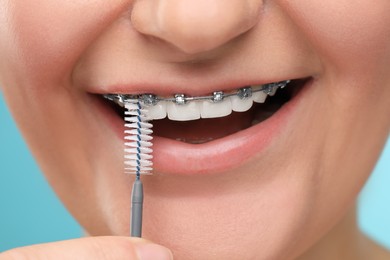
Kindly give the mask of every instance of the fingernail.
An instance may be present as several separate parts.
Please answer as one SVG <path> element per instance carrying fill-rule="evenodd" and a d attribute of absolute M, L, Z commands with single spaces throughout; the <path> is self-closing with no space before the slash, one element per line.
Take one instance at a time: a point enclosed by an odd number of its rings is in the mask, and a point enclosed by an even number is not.
<path fill-rule="evenodd" d="M 136 252 L 139 260 L 173 260 L 173 257 L 171 251 L 164 247 L 156 244 L 146 243 L 141 243 L 136 245 Z"/>

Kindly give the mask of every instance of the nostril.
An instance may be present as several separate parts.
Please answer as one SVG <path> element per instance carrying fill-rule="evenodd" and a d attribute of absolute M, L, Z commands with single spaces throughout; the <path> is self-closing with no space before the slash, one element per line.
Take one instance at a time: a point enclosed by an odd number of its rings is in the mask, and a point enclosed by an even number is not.
<path fill-rule="evenodd" d="M 212 50 L 224 45 L 244 33 L 248 31 L 258 22 L 260 10 L 261 1 L 256 1 L 257 6 L 254 6 L 254 1 L 236 0 L 199 0 L 195 1 L 191 0 L 144 0 L 135 2 L 132 12 L 132 23 L 134 28 L 143 34 L 158 38 L 174 46 L 183 52 L 189 54 L 195 54 Z"/>

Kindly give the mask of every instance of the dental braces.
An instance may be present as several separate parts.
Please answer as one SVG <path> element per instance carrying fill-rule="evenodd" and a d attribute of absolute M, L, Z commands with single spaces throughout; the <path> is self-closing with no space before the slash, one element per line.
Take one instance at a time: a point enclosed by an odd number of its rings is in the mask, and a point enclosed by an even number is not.
<path fill-rule="evenodd" d="M 195 101 L 208 100 L 214 103 L 222 102 L 225 98 L 233 96 L 237 96 L 241 99 L 246 99 L 252 97 L 252 94 L 258 92 L 262 91 L 268 95 L 273 96 L 279 88 L 282 89 L 291 81 L 289 80 L 284 81 L 266 84 L 254 89 L 251 87 L 246 87 L 240 88 L 235 92 L 229 93 L 225 93 L 222 91 L 214 91 L 211 95 L 203 96 L 197 96 L 191 97 L 184 94 L 175 94 L 174 97 L 161 97 L 154 94 L 147 93 L 147 94 L 132 95 L 128 94 L 108 94 L 102 95 L 107 99 L 114 102 L 120 106 L 124 107 L 126 103 L 133 101 L 138 101 L 142 102 L 146 106 L 154 106 L 160 101 L 164 101 L 173 102 L 179 105 L 184 105 L 191 101 Z"/>

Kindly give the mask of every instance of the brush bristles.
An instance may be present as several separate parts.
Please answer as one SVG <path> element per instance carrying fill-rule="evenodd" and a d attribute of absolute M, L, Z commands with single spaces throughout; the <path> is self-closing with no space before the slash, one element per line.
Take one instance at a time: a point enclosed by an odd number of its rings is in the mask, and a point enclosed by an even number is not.
<path fill-rule="evenodd" d="M 152 166 L 152 143 L 150 142 L 152 139 L 152 124 L 147 121 L 147 110 L 145 110 L 140 102 L 134 101 L 134 103 L 130 102 L 125 104 L 126 111 L 125 114 L 125 146 L 124 152 L 125 152 L 125 173 L 136 174 L 138 177 L 142 174 L 151 174 L 153 169 Z"/>

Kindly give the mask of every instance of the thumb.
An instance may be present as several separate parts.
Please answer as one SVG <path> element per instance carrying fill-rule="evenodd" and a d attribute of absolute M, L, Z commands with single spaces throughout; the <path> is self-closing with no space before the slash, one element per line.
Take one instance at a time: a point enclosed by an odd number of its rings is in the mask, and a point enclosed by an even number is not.
<path fill-rule="evenodd" d="M 168 249 L 164 247 L 139 238 L 119 237 L 90 237 L 57 242 L 23 247 L 10 250 L 0 254 L 0 260 L 25 260 L 29 259 L 40 260 L 47 259 L 70 260 L 83 260 L 87 259 L 100 260 L 115 260 L 119 259 L 134 260 L 169 260 L 173 259 L 172 254 Z"/>

